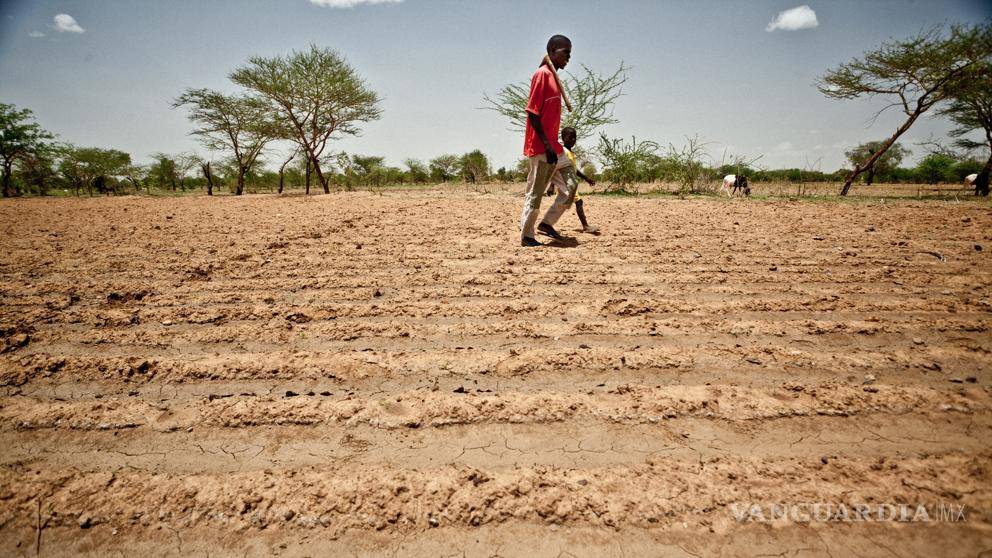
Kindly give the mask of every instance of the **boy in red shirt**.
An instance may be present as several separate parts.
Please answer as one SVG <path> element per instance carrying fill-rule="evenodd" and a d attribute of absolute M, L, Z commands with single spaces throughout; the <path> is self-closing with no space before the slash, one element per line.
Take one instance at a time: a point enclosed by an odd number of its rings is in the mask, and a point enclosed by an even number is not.
<path fill-rule="evenodd" d="M 544 188 L 551 179 L 555 180 L 559 195 L 541 223 L 537 228 L 541 233 L 559 241 L 563 237 L 552 227 L 570 202 L 572 196 L 567 182 L 563 177 L 572 166 L 568 158 L 561 156 L 565 150 L 558 141 L 561 115 L 562 94 L 551 68 L 543 63 L 532 77 L 527 110 L 527 123 L 525 133 L 524 155 L 529 158 L 529 169 L 524 206 L 521 217 L 521 246 L 542 246 L 535 238 L 535 226 Z M 571 43 L 567 37 L 555 34 L 547 43 L 547 53 L 556 70 L 564 68 L 570 59 Z"/>

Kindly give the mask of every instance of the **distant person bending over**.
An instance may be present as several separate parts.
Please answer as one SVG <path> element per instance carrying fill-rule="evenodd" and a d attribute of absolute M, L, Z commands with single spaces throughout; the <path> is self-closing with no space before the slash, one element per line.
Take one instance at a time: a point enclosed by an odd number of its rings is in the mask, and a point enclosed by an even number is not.
<path fill-rule="evenodd" d="M 575 170 L 574 175 L 583 180 L 590 186 L 595 186 L 595 181 L 583 174 L 578 168 L 576 157 L 572 151 L 577 141 L 577 134 L 575 129 L 571 127 L 564 127 L 561 132 L 561 137 L 564 148 L 564 153 L 570 161 L 573 169 Z M 574 193 L 574 204 L 577 215 L 581 223 L 583 232 L 590 234 L 599 234 L 599 228 L 588 224 L 584 210 L 583 201 L 579 193 L 576 185 L 572 190 Z M 547 190 L 545 195 L 550 196 L 555 193 L 556 184 L 553 180 Z"/>
<path fill-rule="evenodd" d="M 520 224 L 521 232 L 521 246 L 542 246 L 535 238 L 535 228 L 543 191 L 549 180 L 556 181 L 559 193 L 552 206 L 548 210 L 537 230 L 555 240 L 564 238 L 552 227 L 566 210 L 572 196 L 565 178 L 571 171 L 571 162 L 566 158 L 558 156 L 565 150 L 558 141 L 562 104 L 562 93 L 553 70 L 544 61 L 532 77 L 527 108 L 524 154 L 529 160 L 527 188 Z M 548 56 L 555 70 L 564 68 L 570 59 L 571 43 L 567 37 L 555 34 L 548 42 L 546 48 Z M 578 183 L 573 179 L 573 186 Z"/>

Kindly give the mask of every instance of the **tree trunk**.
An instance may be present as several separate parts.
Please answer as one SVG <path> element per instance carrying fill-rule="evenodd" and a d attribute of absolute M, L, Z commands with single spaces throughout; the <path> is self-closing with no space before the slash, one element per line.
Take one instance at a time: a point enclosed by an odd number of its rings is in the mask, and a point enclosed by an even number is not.
<path fill-rule="evenodd" d="M 975 195 L 988 196 L 990 192 L 989 180 L 992 169 L 992 152 L 990 152 L 990 157 L 976 179 L 975 184 Z M 988 147 L 992 150 L 992 129 L 986 119 L 985 126 L 985 133 Z"/>
<path fill-rule="evenodd" d="M 874 178 L 875 174 L 875 168 L 873 165 L 867 172 L 866 181 L 866 185 L 869 186 L 873 183 Z"/>
<path fill-rule="evenodd" d="M 12 166 L 12 163 L 10 164 L 5 163 L 3 166 L 2 187 L 2 197 L 11 197 L 17 194 L 11 186 Z"/>
<path fill-rule="evenodd" d="M 319 162 L 315 158 L 313 161 L 313 167 L 319 181 L 323 188 L 325 194 L 329 194 L 329 187 L 328 182 L 325 178 L 320 168 Z"/>
<path fill-rule="evenodd" d="M 990 172 L 992 172 L 992 156 L 991 154 L 983 168 L 979 173 L 974 184 L 975 188 L 975 195 L 988 196 L 990 192 L 990 187 L 989 182 L 990 176 Z"/>
<path fill-rule="evenodd" d="M 308 157 L 306 167 L 306 179 L 305 184 L 306 184 L 305 188 L 306 195 L 310 195 L 311 177 L 311 161 Z"/>
<path fill-rule="evenodd" d="M 110 195 L 109 190 L 106 186 L 106 181 L 105 177 L 101 175 L 96 177 L 93 181 L 96 187 L 97 192 L 102 194 L 105 193 L 109 196 Z"/>
<path fill-rule="evenodd" d="M 213 180 L 210 165 L 210 161 L 201 164 L 201 168 L 205 178 L 207 181 L 207 192 L 208 196 L 212 196 L 213 184 Z"/>
<path fill-rule="evenodd" d="M 867 170 L 873 168 L 875 163 L 896 141 L 899 137 L 909 129 L 922 112 L 917 109 L 896 131 L 866 162 L 858 164 L 852 171 L 846 180 L 841 193 L 842 197 L 847 195 L 855 179 L 861 174 Z"/>
<path fill-rule="evenodd" d="M 284 188 L 284 172 L 287 165 L 296 157 L 297 151 L 294 151 L 291 155 L 281 166 L 279 172 L 279 182 L 278 193 L 282 195 Z"/>
<path fill-rule="evenodd" d="M 239 168 L 238 172 L 236 190 L 235 194 L 239 196 L 243 194 L 244 190 L 244 183 L 245 169 Z"/>

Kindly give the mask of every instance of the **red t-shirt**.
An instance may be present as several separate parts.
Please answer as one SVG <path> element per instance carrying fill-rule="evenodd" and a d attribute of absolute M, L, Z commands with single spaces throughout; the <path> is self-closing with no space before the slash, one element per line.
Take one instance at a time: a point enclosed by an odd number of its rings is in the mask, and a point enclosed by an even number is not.
<path fill-rule="evenodd" d="M 561 92 L 550 69 L 543 63 L 534 74 L 532 78 L 528 103 L 525 111 L 539 116 L 542 128 L 554 151 L 559 155 L 563 153 L 563 147 L 559 142 L 559 133 L 561 114 Z M 545 150 L 543 143 L 531 124 L 528 117 L 525 134 L 524 156 L 531 157 L 544 154 Z"/>

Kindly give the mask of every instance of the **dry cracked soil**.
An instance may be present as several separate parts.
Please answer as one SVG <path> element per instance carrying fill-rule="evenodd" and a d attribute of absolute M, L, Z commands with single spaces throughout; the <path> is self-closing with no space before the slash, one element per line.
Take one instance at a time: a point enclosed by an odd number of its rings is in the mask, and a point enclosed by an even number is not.
<path fill-rule="evenodd" d="M 988 556 L 992 551 L 992 334 L 992 216 L 988 202 L 868 200 L 837 202 L 587 197 L 587 212 L 604 234 L 581 235 L 573 213 L 560 224 L 572 241 L 535 250 L 517 247 L 518 195 L 451 190 L 287 196 L 3 200 L 0 210 L 0 552 L 4 556 L 126 555 L 195 556 Z"/>

